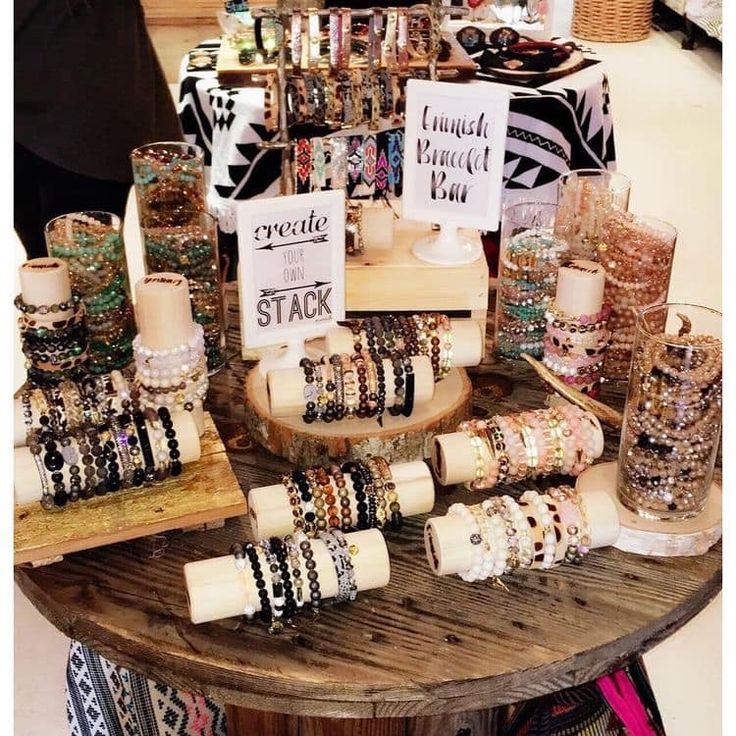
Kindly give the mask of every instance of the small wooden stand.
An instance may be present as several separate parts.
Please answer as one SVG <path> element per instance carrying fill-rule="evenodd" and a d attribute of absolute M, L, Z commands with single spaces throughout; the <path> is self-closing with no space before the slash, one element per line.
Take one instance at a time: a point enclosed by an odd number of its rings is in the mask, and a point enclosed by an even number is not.
<path fill-rule="evenodd" d="M 458 266 L 445 266 L 428 263 L 415 257 L 411 251 L 414 241 L 433 232 L 429 225 L 401 219 L 394 224 L 394 242 L 392 250 L 372 250 L 358 257 L 346 259 L 346 311 L 348 315 L 359 313 L 441 312 L 454 317 L 468 316 L 478 322 L 484 336 L 488 305 L 489 273 L 485 257 L 472 263 Z M 480 241 L 480 233 L 475 230 L 462 230 L 465 236 Z"/>
<path fill-rule="evenodd" d="M 472 386 L 464 370 L 454 368 L 447 377 L 436 384 L 434 396 L 431 402 L 413 407 L 414 411 L 409 418 L 398 418 L 385 414 L 382 428 L 375 418 L 347 420 L 326 424 L 321 421 L 306 425 L 300 416 L 277 418 L 270 415 L 266 381 L 255 369 L 249 372 L 245 382 L 245 425 L 252 438 L 271 452 L 301 467 L 323 464 L 331 459 L 346 457 L 359 458 L 375 455 L 383 456 L 390 462 L 407 462 L 424 458 L 428 453 L 429 442 L 434 435 L 454 429 L 460 421 L 470 415 L 472 396 Z"/>
<path fill-rule="evenodd" d="M 714 482 L 705 509 L 696 517 L 682 521 L 659 521 L 642 518 L 622 505 L 617 496 L 616 485 L 617 463 L 610 462 L 593 466 L 578 477 L 576 487 L 582 492 L 601 490 L 607 492 L 617 506 L 620 522 L 620 535 L 613 546 L 622 551 L 641 555 L 671 557 L 676 556 L 695 556 L 704 554 L 720 539 L 722 532 L 722 488 Z"/>
<path fill-rule="evenodd" d="M 201 438 L 201 456 L 199 461 L 186 465 L 182 475 L 165 481 L 159 486 L 124 491 L 81 502 L 58 513 L 45 511 L 36 503 L 15 506 L 14 541 L 14 564 L 48 562 L 56 562 L 65 554 L 170 531 L 208 524 L 248 513 L 246 501 L 226 455 L 224 446 L 210 415 L 205 413 L 205 432 Z"/>

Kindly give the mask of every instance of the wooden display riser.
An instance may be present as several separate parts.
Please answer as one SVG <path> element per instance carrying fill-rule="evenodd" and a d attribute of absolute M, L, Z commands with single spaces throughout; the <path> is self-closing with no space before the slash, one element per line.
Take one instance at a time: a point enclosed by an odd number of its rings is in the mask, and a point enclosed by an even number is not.
<path fill-rule="evenodd" d="M 252 64 L 245 66 L 238 60 L 238 51 L 223 38 L 218 54 L 216 67 L 219 84 L 225 86 L 258 86 L 262 84 L 264 75 L 277 73 L 277 64 Z M 453 33 L 444 33 L 443 38 L 450 43 L 450 56 L 448 60 L 437 62 L 438 78 L 456 81 L 470 80 L 475 76 L 476 65 L 459 43 Z M 351 69 L 367 69 L 367 60 L 354 58 L 351 64 Z M 409 65 L 411 69 L 427 70 L 427 62 L 410 60 Z M 323 60 L 320 66 L 322 72 L 329 74 L 329 63 Z M 286 73 L 290 73 L 291 63 L 286 63 Z"/>
<path fill-rule="evenodd" d="M 319 465 L 338 458 L 363 458 L 373 455 L 383 456 L 390 462 L 406 462 L 423 459 L 428 456 L 431 439 L 437 434 L 454 431 L 458 423 L 470 416 L 472 401 L 472 387 L 464 369 L 453 369 L 447 377 L 436 384 L 434 398 L 429 402 L 415 407 L 410 418 L 393 417 L 386 413 L 383 418 L 383 427 L 379 426 L 375 418 L 347 420 L 326 424 L 322 422 L 304 423 L 301 416 L 277 418 L 270 415 L 266 379 L 254 368 L 248 373 L 245 383 L 245 426 L 252 439 L 274 454 L 284 458 L 300 467 Z"/>
<path fill-rule="evenodd" d="M 411 313 L 435 311 L 459 317 L 470 317 L 477 320 L 485 334 L 488 305 L 489 277 L 488 264 L 483 256 L 473 263 L 459 266 L 443 266 L 420 261 L 411 251 L 414 242 L 432 233 L 429 225 L 401 219 L 394 224 L 394 247 L 389 250 L 373 250 L 346 260 L 346 313 Z M 463 236 L 480 241 L 480 233 L 476 230 L 461 230 Z"/>
<path fill-rule="evenodd" d="M 614 546 L 621 551 L 642 555 L 666 557 L 704 555 L 722 536 L 722 488 L 714 482 L 704 510 L 696 517 L 681 521 L 662 521 L 643 518 L 621 504 L 616 491 L 617 462 L 594 465 L 578 477 L 575 487 L 583 493 L 588 489 L 606 490 L 615 503 L 619 514 L 620 534 Z"/>
<path fill-rule="evenodd" d="M 14 533 L 14 564 L 31 563 L 36 565 L 58 561 L 65 554 L 130 540 L 173 530 L 221 526 L 226 518 L 247 514 L 247 504 L 239 483 L 232 470 L 221 439 L 209 413 L 205 413 L 205 431 L 201 438 L 201 458 L 196 462 L 185 465 L 181 475 L 151 487 L 124 491 L 68 505 L 62 510 L 51 512 L 43 510 L 38 502 L 15 506 Z"/>

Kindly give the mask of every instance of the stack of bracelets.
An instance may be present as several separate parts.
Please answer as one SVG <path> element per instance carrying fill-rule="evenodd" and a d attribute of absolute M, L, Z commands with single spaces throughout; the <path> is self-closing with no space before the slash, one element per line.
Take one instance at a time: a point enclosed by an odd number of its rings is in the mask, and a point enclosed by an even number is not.
<path fill-rule="evenodd" d="M 152 407 L 167 406 L 170 410 L 179 409 L 190 411 L 201 408 L 208 389 L 208 378 L 202 325 L 194 324 L 192 337 L 188 342 L 167 350 L 153 350 L 141 344 L 140 334 L 136 336 L 133 342 L 136 372 L 135 377 L 135 384 L 142 407 Z"/>
<path fill-rule="evenodd" d="M 85 309 L 78 295 L 74 294 L 68 301 L 50 305 L 33 305 L 25 303 L 21 295 L 16 296 L 14 305 L 22 313 L 18 320 L 23 353 L 26 357 L 27 378 L 32 385 L 43 386 L 53 385 L 64 379 L 75 379 L 87 374 L 89 361 L 87 330 L 85 322 Z M 37 318 L 43 316 L 42 320 Z"/>
<path fill-rule="evenodd" d="M 607 327 L 611 310 L 609 305 L 603 305 L 601 311 L 592 315 L 572 315 L 561 312 L 553 302 L 546 313 L 547 327 L 544 342 L 544 364 L 567 384 L 594 397 L 599 395 L 601 378 L 605 353 L 611 338 L 611 334 Z"/>
<path fill-rule="evenodd" d="M 540 359 L 543 355 L 544 337 L 547 324 L 545 314 L 555 294 L 558 269 L 568 249 L 566 242 L 541 229 L 527 229 L 512 236 L 504 245 L 501 256 L 496 314 L 496 351 L 499 356 L 517 359 L 523 352 Z"/>
<path fill-rule="evenodd" d="M 391 358 L 396 351 L 410 357 L 424 355 L 430 358 L 435 382 L 447 376 L 453 365 L 453 337 L 450 320 L 446 315 L 437 313 L 423 313 L 409 316 L 377 315 L 357 320 L 351 320 L 342 324 L 349 326 L 353 333 L 354 347 L 356 355 L 366 350 L 370 356 L 377 355 L 383 358 Z"/>
<path fill-rule="evenodd" d="M 341 465 L 333 464 L 326 468 L 314 467 L 283 475 L 282 482 L 287 492 L 292 512 L 294 530 L 314 536 L 327 529 L 340 529 L 344 532 L 374 528 L 398 530 L 403 526 L 403 520 L 399 500 L 389 463 L 381 456 L 375 456 L 366 461 L 352 460 Z M 351 489 L 354 505 L 351 509 Z"/>
<path fill-rule="evenodd" d="M 605 247 L 599 245 L 599 260 L 606 272 L 605 301 L 611 304 L 613 310 L 607 325 L 612 333 L 611 343 L 605 355 L 604 376 L 612 380 L 628 380 L 636 327 L 637 310 L 664 302 L 667 297 L 674 254 L 675 243 L 653 229 L 643 220 L 628 212 L 615 212 L 602 224 L 601 239 Z"/>
<path fill-rule="evenodd" d="M 48 226 L 46 234 L 50 255 L 63 259 L 68 265 L 73 289 L 80 294 L 86 309 L 86 321 L 89 338 L 90 372 L 99 373 L 126 367 L 132 361 L 132 340 L 135 333 L 133 310 L 129 295 L 127 268 L 119 219 L 106 213 L 96 213 L 94 218 L 88 213 L 74 213 L 54 219 Z"/>
<path fill-rule="evenodd" d="M 307 605 L 315 616 L 319 613 L 322 597 L 318 572 L 311 541 L 304 532 L 298 531 L 282 538 L 274 537 L 259 542 L 235 543 L 231 549 L 236 567 L 242 574 L 250 574 L 253 584 L 244 586 L 247 592 L 257 591 L 257 599 L 249 595 L 243 611 L 248 621 L 258 616 L 262 622 L 268 624 L 270 633 L 277 633 L 283 630 L 284 625 L 291 625 L 294 617 Z M 333 601 L 337 603 L 356 600 L 357 588 L 352 559 L 358 552 L 357 547 L 348 544 L 343 533 L 336 529 L 320 532 L 319 539 L 326 547 L 334 565 L 338 583 L 338 591 Z"/>
<path fill-rule="evenodd" d="M 393 367 L 393 376 L 387 378 L 382 356 L 362 350 L 352 355 L 336 354 L 318 361 L 305 358 L 299 362 L 304 372 L 305 383 L 303 395 L 306 402 L 303 421 L 309 424 L 315 421 L 331 422 L 346 419 L 377 417 L 381 421 L 385 410 L 392 416 L 411 416 L 414 406 L 415 384 L 414 368 L 410 357 L 395 349 L 388 357 Z M 386 391 L 387 379 L 393 378 L 395 403 L 386 407 Z"/>
<path fill-rule="evenodd" d="M 460 423 L 458 431 L 465 432 L 473 446 L 476 466 L 475 475 L 469 486 L 474 490 L 491 488 L 500 483 L 510 483 L 545 475 L 560 474 L 577 476 L 596 460 L 596 434 L 599 428 L 593 415 L 573 405 L 566 404 L 559 407 L 535 410 L 511 415 L 469 420 Z"/>
<path fill-rule="evenodd" d="M 459 503 L 451 504 L 447 514 L 457 516 L 464 522 L 474 551 L 470 568 L 459 575 L 464 580 L 470 582 L 491 578 L 497 579 L 518 569 L 540 568 L 545 570 L 550 569 L 562 561 L 579 564 L 590 549 L 590 531 L 584 503 L 575 489 L 567 485 L 547 490 L 543 496 L 535 491 L 525 491 L 517 502 L 508 495 L 490 498 L 477 505 L 469 506 Z"/>
<path fill-rule="evenodd" d="M 42 492 L 41 506 L 47 510 L 125 489 L 150 485 L 169 476 L 177 476 L 182 472 L 181 453 L 170 413 L 167 408 L 141 410 L 127 392 L 127 385 L 118 371 L 113 373 L 87 377 L 76 383 L 67 381 L 53 388 L 24 390 L 21 395 L 24 420 L 27 430 L 26 440 L 40 476 Z M 122 411 L 118 413 L 113 404 L 113 397 L 119 399 Z M 34 423 L 34 407 L 39 417 Z"/>
<path fill-rule="evenodd" d="M 628 508 L 659 518 L 658 514 L 685 517 L 699 512 L 704 506 L 710 490 L 706 480 L 712 472 L 720 434 L 722 395 L 722 341 L 712 335 L 654 335 L 647 339 L 640 338 L 633 359 L 619 459 L 619 497 Z"/>
<path fill-rule="evenodd" d="M 242 48 L 238 54 L 241 64 L 275 64 L 284 45 L 291 68 L 286 70 L 284 95 L 287 125 L 310 123 L 338 128 L 358 126 L 367 123 L 375 131 L 381 119 L 401 123 L 404 115 L 406 80 L 412 76 L 429 76 L 429 70 L 437 61 L 449 59 L 449 46 L 442 41 L 439 20 L 428 5 L 420 5 L 415 8 L 374 8 L 366 18 L 354 18 L 350 8 L 330 8 L 327 24 L 316 10 L 294 10 L 286 20 L 274 15 L 255 17 L 255 48 Z M 280 114 L 279 76 L 275 73 L 266 75 L 265 118 L 267 130 L 277 130 Z M 270 25 L 271 37 L 268 44 L 265 24 Z M 286 43 L 284 28 L 288 23 L 289 39 Z"/>
<path fill-rule="evenodd" d="M 293 142 L 294 154 L 294 181 L 296 194 L 328 189 L 335 190 L 344 189 L 348 197 L 356 199 L 365 198 L 381 199 L 387 196 L 400 197 L 403 189 L 403 147 L 404 133 L 402 129 L 379 131 L 374 135 L 358 135 L 308 138 L 300 138 Z"/>

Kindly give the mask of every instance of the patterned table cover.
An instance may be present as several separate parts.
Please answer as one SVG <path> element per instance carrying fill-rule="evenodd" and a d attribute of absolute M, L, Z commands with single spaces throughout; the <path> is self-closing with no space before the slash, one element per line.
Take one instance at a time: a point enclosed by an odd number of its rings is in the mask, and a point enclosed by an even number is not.
<path fill-rule="evenodd" d="M 555 181 L 561 173 L 580 168 L 615 168 L 615 147 L 608 81 L 602 65 L 598 64 L 535 89 L 509 85 L 512 94 L 508 124 L 504 174 L 504 203 L 527 200 L 556 201 Z M 227 234 L 235 232 L 235 218 L 231 203 L 235 200 L 274 196 L 279 193 L 280 151 L 258 149 L 258 142 L 276 139 L 278 134 L 266 131 L 264 123 L 264 90 L 256 88 L 234 88 L 219 86 L 215 66 L 220 39 L 210 39 L 199 44 L 195 50 L 210 52 L 212 64 L 195 70 L 189 68 L 189 53 L 182 60 L 179 74 L 180 92 L 178 110 L 185 139 L 204 148 L 209 182 L 208 204 L 218 216 L 220 229 Z M 489 83 L 492 77 L 478 75 L 476 84 Z"/>

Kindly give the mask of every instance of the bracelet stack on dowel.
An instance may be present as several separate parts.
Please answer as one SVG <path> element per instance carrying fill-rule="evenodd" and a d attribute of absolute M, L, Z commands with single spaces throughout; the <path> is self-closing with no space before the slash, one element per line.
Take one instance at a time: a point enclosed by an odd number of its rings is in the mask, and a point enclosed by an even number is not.
<path fill-rule="evenodd" d="M 457 432 L 435 436 L 432 449 L 432 465 L 441 485 L 468 483 L 472 489 L 489 489 L 500 483 L 514 482 L 551 474 L 579 475 L 602 454 L 604 446 L 603 432 L 598 419 L 591 413 L 566 404 L 561 406 L 480 420 L 468 420 L 461 423 Z"/>
<path fill-rule="evenodd" d="M 619 522 L 615 505 L 605 491 L 592 491 L 580 496 L 576 490 L 566 485 L 541 493 L 526 490 L 517 501 L 510 496 L 494 497 L 474 506 L 453 503 L 446 516 L 429 519 L 425 526 L 425 548 L 429 565 L 437 576 L 457 574 L 464 580 L 470 582 L 492 579 L 496 580 L 517 570 L 528 569 L 548 570 L 564 562 L 579 564 L 591 549 L 611 545 L 618 538 Z"/>
<path fill-rule="evenodd" d="M 390 579 L 390 564 L 387 547 L 382 534 L 374 529 L 345 534 L 333 529 L 311 540 L 303 532 L 283 538 L 271 537 L 266 544 L 249 542 L 234 545 L 231 555 L 188 563 L 183 567 L 191 621 L 196 624 L 237 616 L 258 617 L 276 634 L 289 621 L 284 615 L 288 598 L 290 603 L 289 612 L 307 609 L 317 613 L 327 598 L 339 602 L 352 600 L 359 592 L 387 586 Z M 286 575 L 292 591 L 285 589 Z M 300 594 L 298 580 L 302 581 Z"/>
<path fill-rule="evenodd" d="M 382 458 L 374 457 L 364 462 L 358 460 L 327 466 L 294 471 L 283 476 L 281 484 L 252 489 L 247 497 L 254 538 L 258 539 L 303 531 L 310 537 L 329 528 L 340 528 L 343 532 L 371 528 L 394 530 L 400 529 L 403 518 L 431 511 L 435 498 L 434 486 L 430 471 L 423 461 L 389 464 Z"/>

